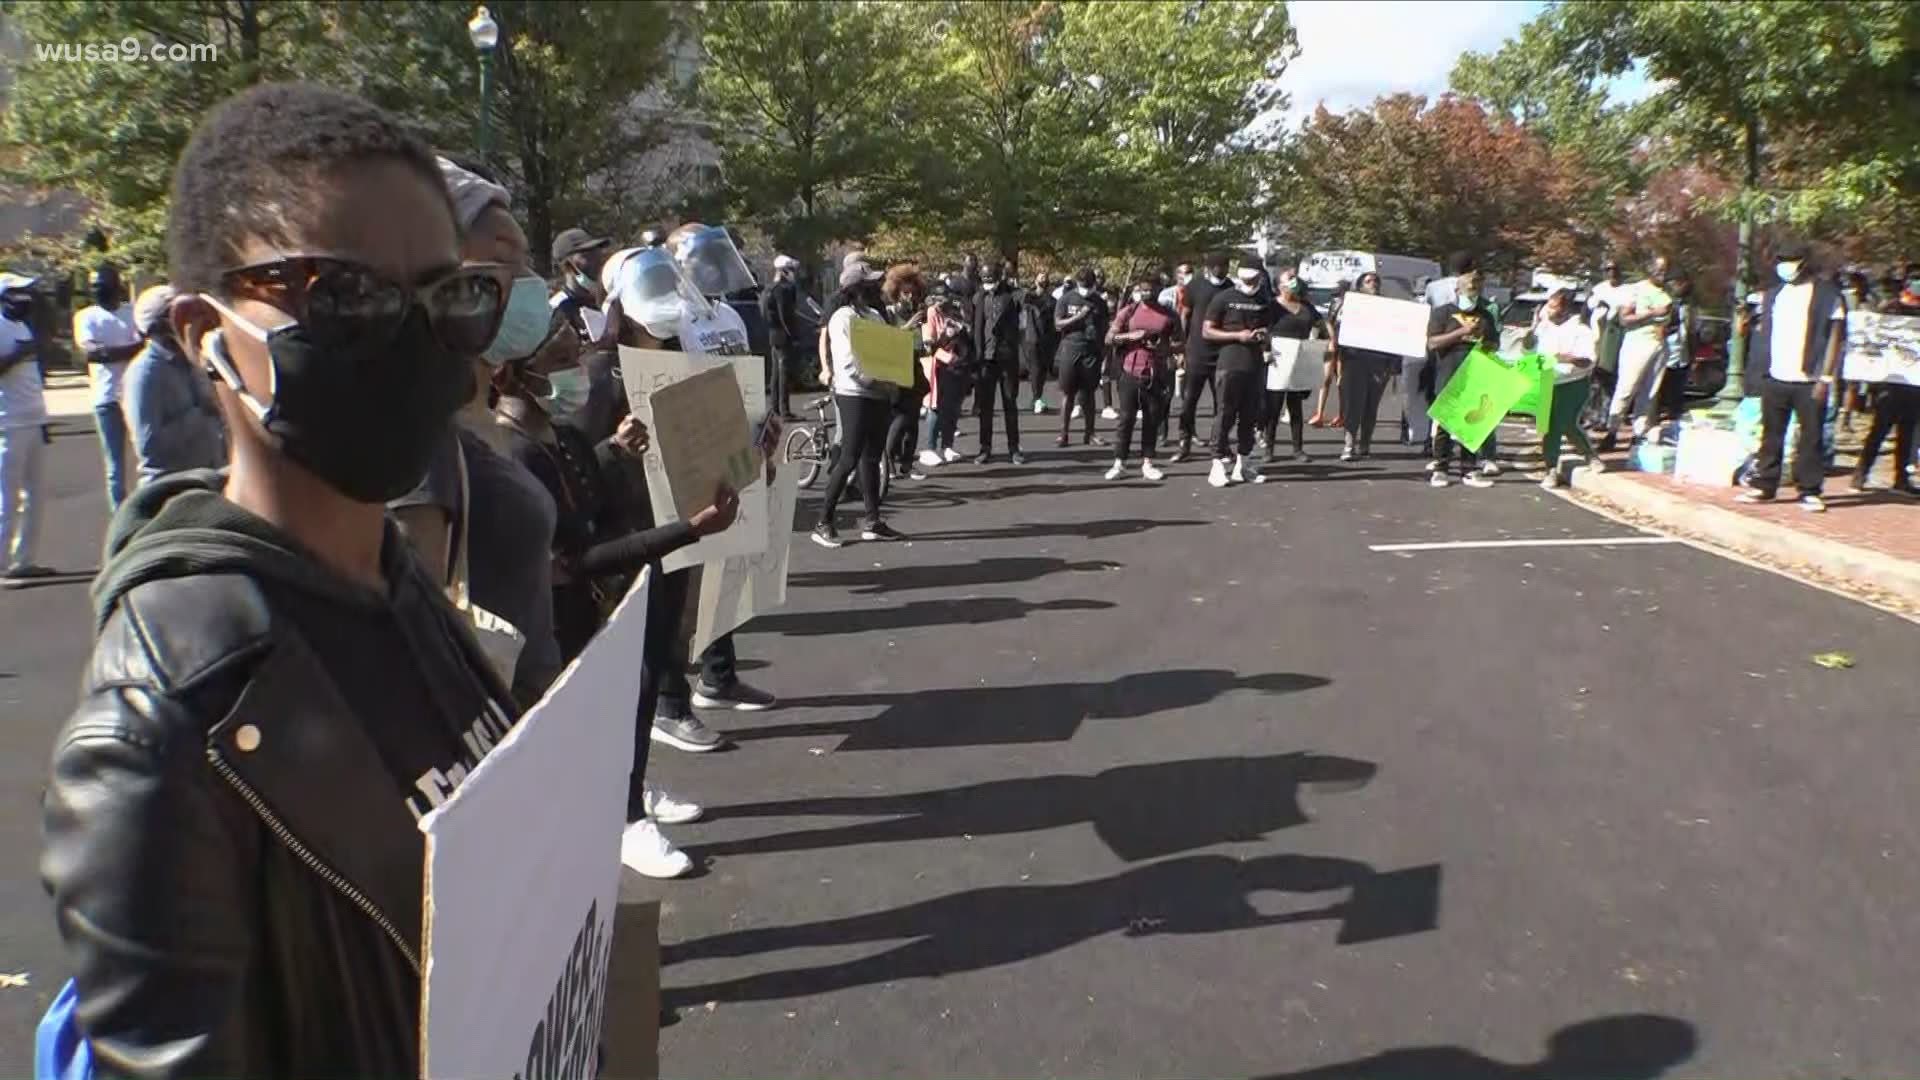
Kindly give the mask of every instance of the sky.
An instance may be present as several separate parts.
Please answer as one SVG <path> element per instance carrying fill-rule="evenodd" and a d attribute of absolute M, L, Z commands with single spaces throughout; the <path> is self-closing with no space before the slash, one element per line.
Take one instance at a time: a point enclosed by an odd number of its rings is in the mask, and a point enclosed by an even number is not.
<path fill-rule="evenodd" d="M 1369 103 L 1379 95 L 1404 91 L 1435 97 L 1447 88 L 1448 77 L 1461 52 L 1494 51 L 1546 5 L 1538 0 L 1290 0 L 1289 9 L 1302 52 L 1280 79 L 1292 99 L 1283 121 L 1294 130 L 1323 102 L 1336 113 Z M 1644 81 L 1630 74 L 1613 87 L 1615 96 L 1631 100 L 1645 94 Z"/>

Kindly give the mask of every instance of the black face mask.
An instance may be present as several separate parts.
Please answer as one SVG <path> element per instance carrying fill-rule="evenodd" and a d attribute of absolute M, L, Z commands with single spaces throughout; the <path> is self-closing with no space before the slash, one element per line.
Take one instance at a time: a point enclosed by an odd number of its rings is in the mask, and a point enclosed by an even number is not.
<path fill-rule="evenodd" d="M 11 321 L 25 323 L 30 316 L 32 309 L 32 300 L 28 298 L 10 298 L 0 304 L 0 315 Z"/>
<path fill-rule="evenodd" d="M 424 311 L 416 305 L 393 338 L 348 351 L 319 349 L 297 322 L 263 333 L 272 366 L 272 403 L 264 407 L 245 389 L 226 352 L 221 330 L 203 339 L 203 362 L 240 394 L 284 454 L 351 499 L 365 503 L 384 503 L 410 491 L 425 476 L 431 457 L 449 431 L 454 412 L 473 395 L 474 377 L 472 361 L 443 347 L 433 333 Z M 228 310 L 229 317 L 252 327 Z"/>

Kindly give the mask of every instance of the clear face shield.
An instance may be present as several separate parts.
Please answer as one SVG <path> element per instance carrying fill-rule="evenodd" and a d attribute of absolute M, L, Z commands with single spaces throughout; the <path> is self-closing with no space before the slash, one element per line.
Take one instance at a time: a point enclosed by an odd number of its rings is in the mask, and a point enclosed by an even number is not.
<path fill-rule="evenodd" d="M 722 297 L 741 290 L 755 287 L 755 279 L 726 230 L 722 227 L 710 226 L 693 232 L 678 241 L 673 256 L 699 293 L 707 297 Z"/>
<path fill-rule="evenodd" d="M 661 248 L 645 248 L 622 254 L 608 295 L 619 299 L 624 314 L 642 325 L 651 336 L 664 339 L 678 336 L 683 313 L 708 314 L 710 306 L 668 253 Z"/>

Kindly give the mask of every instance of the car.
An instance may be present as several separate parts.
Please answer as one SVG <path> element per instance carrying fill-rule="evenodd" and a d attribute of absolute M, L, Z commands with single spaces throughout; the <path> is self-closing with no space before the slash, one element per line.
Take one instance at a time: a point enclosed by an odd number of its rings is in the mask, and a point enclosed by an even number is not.
<path fill-rule="evenodd" d="M 1689 369 L 1686 393 L 1689 398 L 1708 398 L 1719 394 L 1727 383 L 1729 366 L 1729 349 L 1732 329 L 1730 320 L 1721 316 L 1701 316 L 1696 319 L 1692 363 Z"/>

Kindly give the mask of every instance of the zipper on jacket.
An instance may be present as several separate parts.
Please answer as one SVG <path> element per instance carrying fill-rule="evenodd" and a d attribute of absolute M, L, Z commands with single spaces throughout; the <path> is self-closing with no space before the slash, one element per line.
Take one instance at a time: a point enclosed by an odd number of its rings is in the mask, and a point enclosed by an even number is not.
<path fill-rule="evenodd" d="M 317 875 L 350 901 L 382 929 L 405 958 L 417 978 L 421 976 L 420 963 L 414 951 L 391 921 L 360 891 L 305 847 L 278 818 L 257 794 L 222 757 L 215 747 L 207 746 L 207 756 L 212 766 L 266 825 L 280 842 Z"/>

